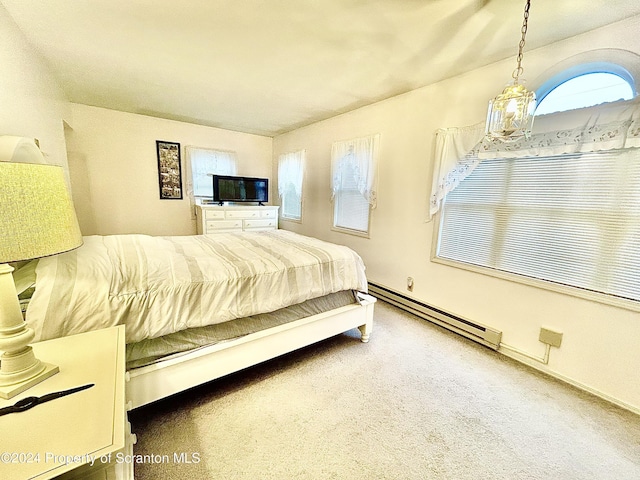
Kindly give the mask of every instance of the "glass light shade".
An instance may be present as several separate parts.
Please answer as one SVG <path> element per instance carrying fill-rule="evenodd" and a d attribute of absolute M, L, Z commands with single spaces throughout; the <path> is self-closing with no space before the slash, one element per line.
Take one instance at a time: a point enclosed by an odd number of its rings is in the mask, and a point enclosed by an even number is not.
<path fill-rule="evenodd" d="M 529 91 L 521 84 L 515 82 L 506 87 L 503 92 L 490 101 L 487 117 L 486 128 L 486 133 L 488 137 L 505 141 L 515 140 L 524 136 L 529 137 L 532 129 L 536 102 L 535 92 Z"/>

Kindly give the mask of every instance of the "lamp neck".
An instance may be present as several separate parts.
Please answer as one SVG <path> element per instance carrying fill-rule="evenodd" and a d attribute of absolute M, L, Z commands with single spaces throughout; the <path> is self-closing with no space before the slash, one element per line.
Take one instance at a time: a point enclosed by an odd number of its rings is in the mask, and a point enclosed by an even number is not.
<path fill-rule="evenodd" d="M 521 65 L 523 56 L 523 51 L 525 44 L 525 39 L 527 31 L 528 25 L 529 12 L 531 3 L 531 0 L 527 0 L 525 6 L 524 13 L 524 17 L 523 24 L 521 28 L 521 40 L 520 40 L 517 58 L 517 68 L 513 71 L 512 76 L 514 79 L 514 84 L 517 84 L 520 76 L 523 72 L 523 69 Z"/>

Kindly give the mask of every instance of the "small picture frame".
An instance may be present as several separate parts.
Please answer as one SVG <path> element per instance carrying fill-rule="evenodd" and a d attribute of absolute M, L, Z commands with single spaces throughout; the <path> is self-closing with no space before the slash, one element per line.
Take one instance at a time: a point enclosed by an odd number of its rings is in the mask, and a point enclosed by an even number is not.
<path fill-rule="evenodd" d="M 181 161 L 180 147 L 179 143 L 163 141 L 156 140 L 159 181 L 160 199 L 183 199 L 182 188 Z"/>

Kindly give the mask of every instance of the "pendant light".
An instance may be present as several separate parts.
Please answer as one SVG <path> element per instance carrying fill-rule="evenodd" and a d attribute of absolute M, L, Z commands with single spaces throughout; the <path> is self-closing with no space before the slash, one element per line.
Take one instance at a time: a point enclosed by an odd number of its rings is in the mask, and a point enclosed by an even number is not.
<path fill-rule="evenodd" d="M 535 93 L 526 89 L 519 79 L 523 72 L 522 61 L 528 22 L 531 0 L 527 0 L 524 12 L 524 19 L 521 31 L 522 35 L 519 45 L 516 69 L 512 72 L 513 82 L 505 87 L 502 93 L 489 102 L 486 126 L 486 136 L 490 139 L 497 139 L 503 141 L 511 141 L 530 136 L 533 123 L 536 100 Z"/>

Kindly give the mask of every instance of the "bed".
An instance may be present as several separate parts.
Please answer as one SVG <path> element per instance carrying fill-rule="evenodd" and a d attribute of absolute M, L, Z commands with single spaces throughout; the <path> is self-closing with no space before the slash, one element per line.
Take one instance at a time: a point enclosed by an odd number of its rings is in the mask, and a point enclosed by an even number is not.
<path fill-rule="evenodd" d="M 29 265 L 36 278 L 35 288 L 26 308 L 26 321 L 36 334 L 36 340 L 44 340 L 122 324 L 126 325 L 128 396 L 132 409 L 355 328 L 360 329 L 362 342 L 368 342 L 372 327 L 374 299 L 368 295 L 364 265 L 360 257 L 349 248 L 282 230 L 257 232 L 227 233 L 208 236 L 155 237 L 144 235 L 85 236 L 83 246 L 71 252 L 38 260 L 37 266 Z"/>

